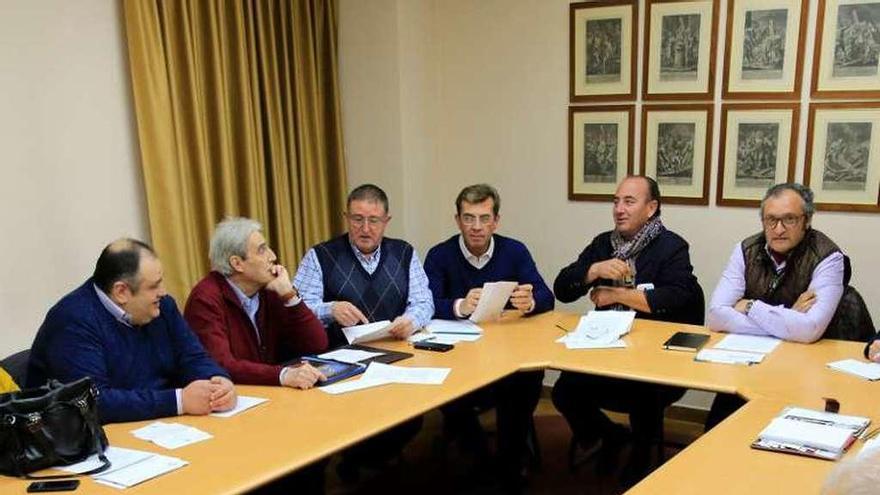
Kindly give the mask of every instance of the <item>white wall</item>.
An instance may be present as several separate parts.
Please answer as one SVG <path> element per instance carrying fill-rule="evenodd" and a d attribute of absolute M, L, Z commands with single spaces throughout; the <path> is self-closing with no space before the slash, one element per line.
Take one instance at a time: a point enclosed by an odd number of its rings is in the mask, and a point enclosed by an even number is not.
<path fill-rule="evenodd" d="M 113 0 L 3 0 L 0 12 L 0 149 L 3 153 L 0 187 L 0 231 L 6 233 L 0 247 L 0 259 L 6 260 L 0 285 L 0 357 L 29 346 L 48 308 L 64 294 L 81 283 L 91 273 L 99 251 L 107 242 L 123 235 L 146 238 L 147 232 L 143 192 L 133 118 L 120 3 Z"/>
<path fill-rule="evenodd" d="M 406 205 L 406 224 L 394 233 L 410 240 L 422 253 L 455 231 L 453 199 L 463 185 L 484 181 L 494 184 L 502 194 L 502 221 L 500 232 L 522 239 L 530 248 L 546 280 L 551 283 L 561 267 L 572 261 L 593 235 L 612 228 L 609 204 L 567 201 L 568 0 L 340 0 L 340 63 L 345 143 L 351 184 L 369 180 L 392 183 L 392 203 Z M 708 300 L 734 244 L 760 228 L 756 209 L 714 207 L 720 108 L 716 104 L 710 207 L 663 205 L 663 222 L 690 241 L 692 262 Z M 880 301 L 880 286 L 872 282 L 880 276 L 880 267 L 874 264 L 880 244 L 880 215 L 819 212 L 813 225 L 831 236 L 851 255 L 855 272 L 853 282 L 872 308 Z M 378 115 L 393 114 L 395 126 L 363 125 L 381 117 L 364 113 L 365 101 L 374 101 L 369 110 L 382 106 Z M 796 177 L 802 177 L 807 107 L 803 105 Z M 722 0 L 718 38 L 723 41 L 727 2 Z M 817 2 L 810 2 L 808 34 L 814 32 Z M 558 307 L 574 310 L 587 310 L 586 301 Z M 811 69 L 812 49 L 810 40 L 805 58 L 807 74 Z M 723 43 L 719 43 L 717 68 L 722 70 Z M 808 102 L 809 84 L 805 84 L 803 101 Z M 392 162 L 379 161 L 379 156 L 392 156 Z M 369 50 L 357 40 L 370 40 Z M 381 84 L 391 78 L 397 86 Z M 718 96 L 722 77 L 716 77 Z"/>

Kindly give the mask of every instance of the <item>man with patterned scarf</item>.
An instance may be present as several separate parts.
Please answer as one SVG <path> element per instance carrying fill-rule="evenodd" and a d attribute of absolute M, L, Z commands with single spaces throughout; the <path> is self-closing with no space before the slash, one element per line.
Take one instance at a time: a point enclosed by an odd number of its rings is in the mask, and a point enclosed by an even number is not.
<path fill-rule="evenodd" d="M 664 227 L 660 217 L 660 190 L 655 180 L 642 176 L 628 176 L 619 185 L 615 193 L 613 210 L 614 230 L 600 234 L 583 250 L 577 260 L 560 271 L 554 283 L 555 296 L 562 302 L 572 302 L 587 294 L 598 309 L 635 310 L 638 318 L 696 324 L 703 324 L 704 302 L 702 289 L 693 273 L 687 241 Z M 650 445 L 661 438 L 664 408 L 684 395 L 682 389 L 620 379 L 563 372 L 553 389 L 553 404 L 564 415 L 573 431 L 575 443 L 590 455 L 599 452 L 597 470 L 609 472 L 615 468 L 622 445 L 630 435 L 625 428 L 611 421 L 599 408 L 629 413 L 633 445 L 623 476 L 624 484 L 635 483 L 650 471 Z"/>

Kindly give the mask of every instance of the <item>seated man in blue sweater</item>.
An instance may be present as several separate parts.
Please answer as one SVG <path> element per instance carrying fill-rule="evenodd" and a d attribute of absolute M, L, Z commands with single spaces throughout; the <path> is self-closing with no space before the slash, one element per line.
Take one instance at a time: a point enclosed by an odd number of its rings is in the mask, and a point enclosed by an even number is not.
<path fill-rule="evenodd" d="M 480 298 L 482 286 L 488 282 L 511 281 L 519 283 L 507 305 L 529 315 L 546 312 L 554 308 L 554 296 L 540 275 L 526 246 L 517 240 L 494 234 L 499 222 L 500 197 L 494 188 L 483 183 L 463 188 L 456 200 L 456 220 L 460 233 L 433 247 L 427 254 L 425 265 L 434 302 L 436 318 L 452 320 L 466 318 L 474 311 Z M 522 459 L 533 412 L 538 402 L 542 385 L 543 371 L 529 371 L 512 375 L 443 407 L 447 435 L 460 438 L 461 444 L 483 459 L 486 452 L 485 435 L 477 418 L 476 407 L 483 405 L 497 405 L 498 443 L 499 460 L 503 483 L 521 483 Z"/>
<path fill-rule="evenodd" d="M 102 423 L 133 421 L 184 414 L 204 415 L 214 411 L 230 410 L 236 403 L 236 393 L 227 373 L 209 357 L 180 314 L 174 301 L 164 290 L 161 263 L 149 246 L 133 239 L 120 239 L 107 246 L 100 255 L 93 276 L 50 309 L 32 345 L 27 378 L 29 386 L 40 386 L 49 378 L 67 382 L 90 375 L 99 391 L 98 412 Z"/>
<path fill-rule="evenodd" d="M 638 318 L 702 325 L 704 317 L 704 299 L 702 289 L 693 273 L 687 241 L 664 227 L 660 217 L 661 197 L 657 182 L 646 176 L 628 176 L 619 184 L 614 196 L 613 210 L 614 230 L 602 233 L 595 237 L 574 262 L 561 270 L 554 283 L 555 296 L 562 302 L 572 302 L 588 294 L 598 310 L 634 310 Z M 661 434 L 664 409 L 683 395 L 684 391 L 679 388 L 591 375 L 563 372 L 553 388 L 553 403 L 568 421 L 577 444 L 594 453 L 601 444 L 599 470 L 609 470 L 615 466 L 622 442 L 627 435 L 622 427 L 611 421 L 599 408 L 629 413 L 633 444 L 628 465 L 623 474 L 625 484 L 635 483 L 650 470 L 650 445 Z"/>

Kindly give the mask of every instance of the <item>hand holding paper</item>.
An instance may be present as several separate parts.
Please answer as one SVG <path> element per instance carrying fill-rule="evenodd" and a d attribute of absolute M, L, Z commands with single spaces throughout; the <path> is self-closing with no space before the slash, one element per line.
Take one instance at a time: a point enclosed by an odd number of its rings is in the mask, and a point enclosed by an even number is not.
<path fill-rule="evenodd" d="M 511 295 L 517 286 L 517 282 L 492 282 L 484 284 L 477 306 L 470 317 L 470 321 L 478 323 L 498 319 Z"/>

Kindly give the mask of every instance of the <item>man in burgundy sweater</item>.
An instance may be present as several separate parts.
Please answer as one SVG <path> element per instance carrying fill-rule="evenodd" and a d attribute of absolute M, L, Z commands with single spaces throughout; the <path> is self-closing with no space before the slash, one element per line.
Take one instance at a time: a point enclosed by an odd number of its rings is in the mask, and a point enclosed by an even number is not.
<path fill-rule="evenodd" d="M 311 365 L 287 366 L 280 364 L 298 356 L 324 351 L 327 346 L 327 336 L 322 324 L 302 300 L 293 285 L 286 269 L 276 263 L 277 257 L 267 244 L 258 222 L 245 218 L 228 218 L 217 225 L 210 246 L 211 272 L 194 287 L 187 301 L 184 313 L 185 318 L 213 358 L 230 373 L 233 382 L 240 384 L 279 385 L 303 389 L 311 388 L 316 382 L 326 378 Z"/>

